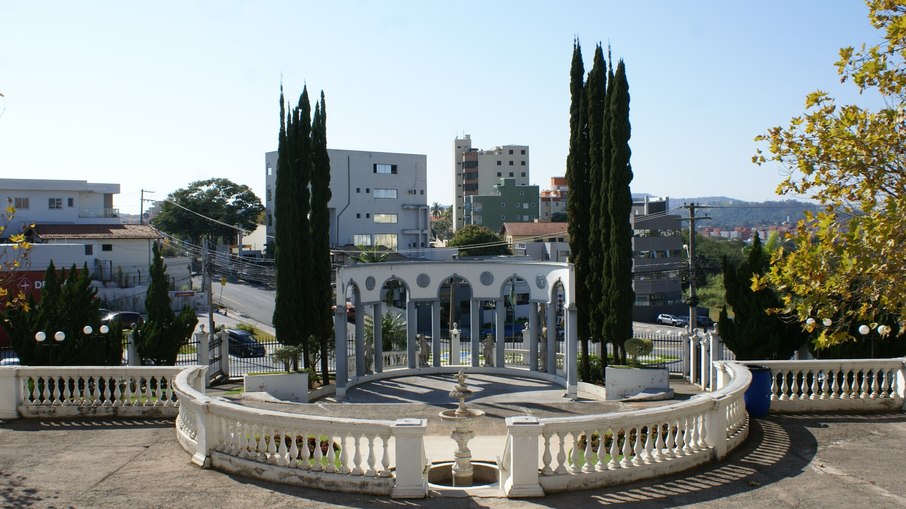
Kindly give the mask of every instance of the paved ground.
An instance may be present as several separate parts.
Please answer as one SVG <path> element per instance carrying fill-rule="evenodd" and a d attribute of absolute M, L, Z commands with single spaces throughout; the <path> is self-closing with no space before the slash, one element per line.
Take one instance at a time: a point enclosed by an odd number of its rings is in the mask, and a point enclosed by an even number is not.
<path fill-rule="evenodd" d="M 641 509 L 669 507 L 748 507 L 799 508 L 906 507 L 906 490 L 900 466 L 906 450 L 906 414 L 773 416 L 766 420 L 753 421 L 750 440 L 725 462 L 653 481 L 612 488 L 560 494 L 535 500 L 465 499 L 395 500 L 324 492 L 238 478 L 194 466 L 175 440 L 173 422 L 161 420 L 24 420 L 0 423 L 0 506 L 11 508 L 40 507 L 114 508 L 189 507 L 239 508 L 244 507 L 301 507 L 454 508 L 593 507 L 617 505 Z"/>

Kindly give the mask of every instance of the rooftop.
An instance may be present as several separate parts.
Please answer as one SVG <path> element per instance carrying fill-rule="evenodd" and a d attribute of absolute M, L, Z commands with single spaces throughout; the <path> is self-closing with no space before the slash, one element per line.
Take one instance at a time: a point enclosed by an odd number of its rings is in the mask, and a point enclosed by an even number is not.
<path fill-rule="evenodd" d="M 42 240 L 97 239 L 160 239 L 163 235 L 150 225 L 136 224 L 37 224 L 34 229 L 36 236 Z"/>

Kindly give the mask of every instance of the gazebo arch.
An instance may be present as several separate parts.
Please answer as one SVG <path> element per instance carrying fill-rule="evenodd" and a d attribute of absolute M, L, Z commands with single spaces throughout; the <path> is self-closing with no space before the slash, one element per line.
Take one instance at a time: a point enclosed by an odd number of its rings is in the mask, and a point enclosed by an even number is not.
<path fill-rule="evenodd" d="M 563 263 L 518 261 L 502 258 L 486 260 L 461 260 L 438 262 L 419 261 L 361 264 L 340 267 L 337 272 L 337 309 L 344 309 L 346 295 L 350 285 L 355 285 L 356 308 L 354 373 L 347 372 L 349 359 L 346 355 L 347 323 L 339 311 L 335 317 L 337 364 L 337 398 L 344 399 L 346 388 L 366 380 L 364 329 L 364 305 L 372 305 L 375 310 L 375 323 L 380 325 L 381 291 L 388 280 L 399 279 L 404 286 L 407 322 L 407 369 L 422 373 L 441 368 L 441 340 L 440 295 L 441 287 L 452 278 L 468 282 L 470 290 L 469 336 L 472 341 L 471 369 L 479 369 L 479 348 L 482 302 L 493 300 L 497 339 L 493 355 L 495 369 L 506 368 L 504 288 L 509 280 L 518 279 L 526 293 L 529 306 L 528 341 L 529 358 L 526 363 L 528 370 L 539 371 L 542 364 L 546 373 L 565 385 L 569 396 L 576 396 L 576 370 L 574 278 L 573 265 Z M 562 285 L 564 297 L 562 305 L 566 323 L 565 332 L 566 351 L 563 377 L 557 372 L 555 362 L 539 362 L 540 304 L 545 304 L 548 309 L 559 305 L 553 288 Z M 431 308 L 430 346 L 425 340 L 422 353 L 418 355 L 416 302 Z M 374 347 L 374 376 L 379 376 L 383 370 L 377 336 Z M 545 343 L 548 356 L 552 345 L 556 347 L 557 331 L 555 327 L 548 327 Z M 429 351 L 432 355 L 430 367 L 425 363 Z M 378 325 L 374 332 L 380 336 Z"/>

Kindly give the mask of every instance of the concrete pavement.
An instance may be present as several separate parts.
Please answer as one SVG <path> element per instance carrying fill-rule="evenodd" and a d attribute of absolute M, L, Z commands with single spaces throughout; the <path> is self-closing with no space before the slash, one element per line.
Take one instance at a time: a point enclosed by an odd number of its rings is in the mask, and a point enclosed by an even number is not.
<path fill-rule="evenodd" d="M 172 420 L 23 420 L 0 423 L 0 506 L 13 508 L 40 507 L 113 508 L 192 507 L 207 508 L 282 507 L 478 508 L 595 507 L 616 505 L 641 509 L 671 507 L 746 507 L 799 508 L 906 507 L 906 489 L 900 465 L 906 451 L 906 414 L 773 416 L 753 422 L 749 442 L 723 462 L 652 481 L 604 489 L 567 493 L 531 500 L 511 500 L 491 498 L 411 500 L 397 500 L 333 493 L 244 479 L 195 467 L 176 441 Z"/>

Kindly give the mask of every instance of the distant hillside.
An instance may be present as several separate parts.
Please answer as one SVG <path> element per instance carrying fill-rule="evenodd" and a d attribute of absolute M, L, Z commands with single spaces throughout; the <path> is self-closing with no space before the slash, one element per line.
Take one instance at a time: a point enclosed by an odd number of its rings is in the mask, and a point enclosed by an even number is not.
<path fill-rule="evenodd" d="M 753 227 L 769 225 L 778 225 L 788 221 L 794 224 L 804 217 L 804 210 L 818 211 L 820 207 L 812 203 L 794 200 L 755 202 L 749 202 L 721 196 L 722 197 L 670 198 L 668 206 L 672 209 L 680 207 L 685 203 L 694 203 L 704 206 L 696 215 L 707 216 L 711 219 L 701 221 L 700 226 L 716 227 L 727 229 L 738 227 Z"/>

